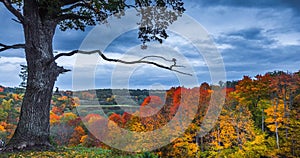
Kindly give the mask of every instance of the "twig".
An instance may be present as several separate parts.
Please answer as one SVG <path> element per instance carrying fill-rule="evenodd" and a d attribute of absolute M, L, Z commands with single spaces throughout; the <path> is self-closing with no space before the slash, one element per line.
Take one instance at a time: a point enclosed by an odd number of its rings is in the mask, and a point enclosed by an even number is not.
<path fill-rule="evenodd" d="M 22 24 L 22 22 L 16 19 L 12 18 L 12 20 L 20 24 Z"/>

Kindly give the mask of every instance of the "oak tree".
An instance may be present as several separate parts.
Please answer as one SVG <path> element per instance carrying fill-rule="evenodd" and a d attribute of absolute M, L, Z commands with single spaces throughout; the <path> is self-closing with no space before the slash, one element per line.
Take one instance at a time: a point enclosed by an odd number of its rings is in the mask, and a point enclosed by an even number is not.
<path fill-rule="evenodd" d="M 26 90 L 21 109 L 20 120 L 13 136 L 7 145 L 5 150 L 17 150 L 43 147 L 47 148 L 51 147 L 49 138 L 50 132 L 50 124 L 49 120 L 50 114 L 50 104 L 54 83 L 59 75 L 68 71 L 62 67 L 57 65 L 56 60 L 61 57 L 66 56 L 70 56 L 79 53 L 87 54 L 98 53 L 101 58 L 108 61 L 129 64 L 142 63 L 149 64 L 173 71 L 176 71 L 176 59 L 166 60 L 171 62 L 168 66 L 149 61 L 146 57 L 136 61 L 127 61 L 116 59 L 112 59 L 104 55 L 101 50 L 96 50 L 88 52 L 84 50 L 75 50 L 68 53 L 60 53 L 56 55 L 53 52 L 53 39 L 57 27 L 64 31 L 68 29 L 84 30 L 86 26 L 106 23 L 109 16 L 113 16 L 121 17 L 125 14 L 125 10 L 129 8 L 135 8 L 140 15 L 141 21 L 136 25 L 139 25 L 138 37 L 143 44 L 150 41 L 156 41 L 161 42 L 168 37 L 166 30 L 167 26 L 173 22 L 185 11 L 182 0 L 137 0 L 133 1 L 117 0 L 22 0 L 0 0 L 7 10 L 12 13 L 15 17 L 14 21 L 22 24 L 25 43 L 21 44 L 7 45 L 0 42 L 0 52 L 11 49 L 25 49 L 25 53 L 27 65 L 28 75 Z M 150 10 L 144 8 L 153 6 Z"/>

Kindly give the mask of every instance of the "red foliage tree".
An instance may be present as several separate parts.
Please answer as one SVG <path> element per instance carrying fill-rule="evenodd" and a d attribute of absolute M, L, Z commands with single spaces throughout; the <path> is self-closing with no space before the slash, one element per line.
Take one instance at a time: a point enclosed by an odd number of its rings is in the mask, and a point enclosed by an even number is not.
<path fill-rule="evenodd" d="M 114 113 L 109 116 L 109 120 L 114 121 L 118 126 L 123 127 L 125 122 L 125 120 L 118 114 Z"/>

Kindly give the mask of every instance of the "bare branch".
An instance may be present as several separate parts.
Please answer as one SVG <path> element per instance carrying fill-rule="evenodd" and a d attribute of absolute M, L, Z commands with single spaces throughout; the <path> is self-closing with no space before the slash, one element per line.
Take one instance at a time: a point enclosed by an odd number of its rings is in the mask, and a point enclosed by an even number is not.
<path fill-rule="evenodd" d="M 50 64 L 59 58 L 63 56 L 71 56 L 75 54 L 84 54 L 89 55 L 93 54 L 98 53 L 101 58 L 107 61 L 114 62 L 116 62 L 126 64 L 137 64 L 141 63 L 144 64 L 148 64 L 152 65 L 165 69 L 176 72 L 182 74 L 192 76 L 192 74 L 183 72 L 178 70 L 172 69 L 175 67 L 183 67 L 185 66 L 177 65 L 176 64 L 176 59 L 174 58 L 171 60 L 169 60 L 163 57 L 159 56 L 146 56 L 138 60 L 130 61 L 123 61 L 125 60 L 107 58 L 100 50 L 86 51 L 76 50 L 74 50 L 68 53 L 61 53 L 56 55 L 52 60 L 47 63 Z M 167 66 L 159 64 L 155 62 L 146 60 L 144 60 L 148 58 L 158 58 L 162 59 L 166 61 L 172 62 L 174 63 L 170 66 Z"/>
<path fill-rule="evenodd" d="M 18 20 L 13 18 L 12 19 L 12 20 L 20 24 L 21 24 L 23 23 Z"/>
<path fill-rule="evenodd" d="M 149 56 L 146 56 L 140 59 L 141 60 L 143 60 L 147 58 L 160 58 L 164 60 L 169 62 L 173 62 L 173 65 L 170 66 L 171 70 L 173 67 L 184 67 L 186 66 L 178 65 L 176 63 L 176 59 L 174 58 L 171 60 L 165 58 L 161 56 L 158 56 L 153 55 Z"/>
<path fill-rule="evenodd" d="M 2 2 L 9 11 L 16 16 L 21 23 L 25 22 L 24 21 L 24 18 L 22 14 L 16 9 L 12 6 L 12 4 L 11 0 L 0 0 L 0 2 Z"/>
<path fill-rule="evenodd" d="M 0 48 L 0 52 L 10 49 L 19 49 L 23 48 L 24 49 L 25 48 L 25 44 L 21 44 L 7 45 L 0 43 L 0 47 L 3 47 L 1 48 Z"/>
<path fill-rule="evenodd" d="M 80 3 L 73 4 L 72 6 L 71 6 L 67 8 L 62 9 L 61 12 L 68 12 L 73 10 L 74 9 L 79 8 L 77 7 L 82 7 L 92 10 L 96 11 L 95 10 L 95 8 L 94 8 L 90 5 L 84 2 Z"/>
<path fill-rule="evenodd" d="M 152 55 L 150 56 L 146 56 L 140 59 L 141 60 L 143 60 L 147 58 L 160 58 L 164 60 L 169 62 L 173 62 L 174 58 L 171 60 L 165 58 L 161 56 Z"/>

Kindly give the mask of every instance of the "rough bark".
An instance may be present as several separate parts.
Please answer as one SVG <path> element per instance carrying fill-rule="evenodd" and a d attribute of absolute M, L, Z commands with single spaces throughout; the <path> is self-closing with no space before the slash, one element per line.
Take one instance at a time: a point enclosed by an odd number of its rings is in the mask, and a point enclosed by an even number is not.
<path fill-rule="evenodd" d="M 50 125 L 49 121 L 50 109 L 50 103 L 54 84 L 59 74 L 65 70 L 61 67 L 58 67 L 55 62 L 48 64 L 46 63 L 53 58 L 53 53 L 52 42 L 55 31 L 56 24 L 55 22 L 44 19 L 39 11 L 38 6 L 35 1 L 30 0 L 24 1 L 24 13 L 25 21 L 23 25 L 26 45 L 25 47 L 26 59 L 28 67 L 28 77 L 26 90 L 22 105 L 19 122 L 12 138 L 5 148 L 6 151 L 17 150 L 35 149 L 44 150 L 43 146 L 47 148 L 51 147 L 49 138 L 50 132 Z"/>

